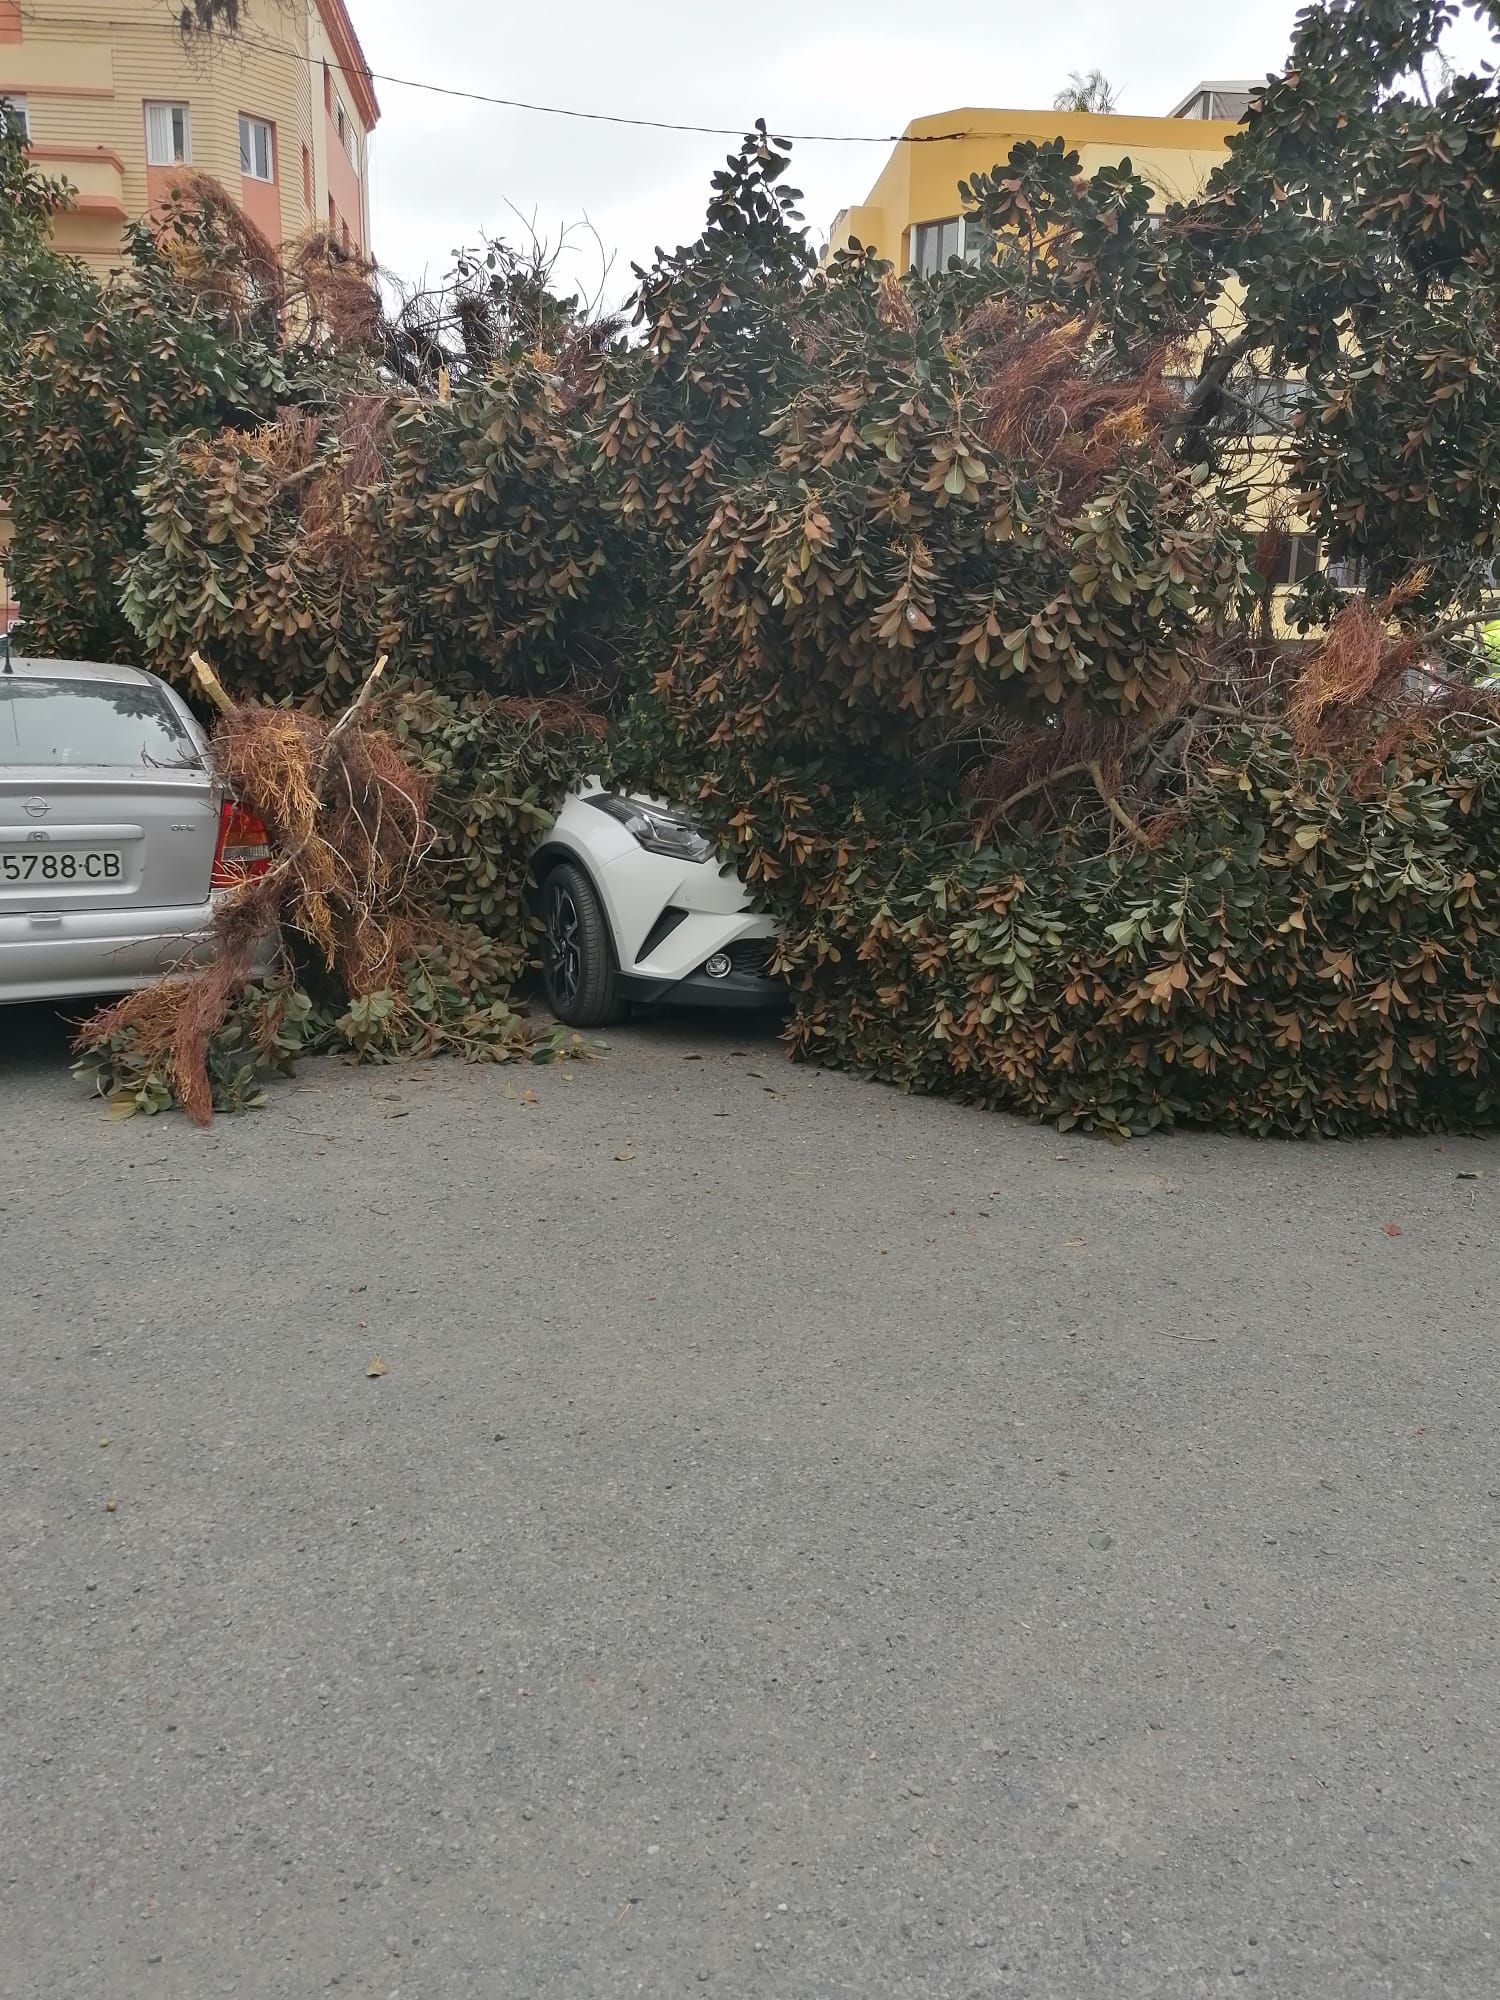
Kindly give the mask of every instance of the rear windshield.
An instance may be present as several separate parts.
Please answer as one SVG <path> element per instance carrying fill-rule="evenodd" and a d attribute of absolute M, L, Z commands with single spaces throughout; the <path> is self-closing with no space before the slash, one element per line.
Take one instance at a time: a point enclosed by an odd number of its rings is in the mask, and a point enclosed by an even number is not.
<path fill-rule="evenodd" d="M 0 675 L 0 767 L 24 766 L 186 769 L 199 767 L 200 760 L 194 743 L 175 712 L 155 686 Z"/>

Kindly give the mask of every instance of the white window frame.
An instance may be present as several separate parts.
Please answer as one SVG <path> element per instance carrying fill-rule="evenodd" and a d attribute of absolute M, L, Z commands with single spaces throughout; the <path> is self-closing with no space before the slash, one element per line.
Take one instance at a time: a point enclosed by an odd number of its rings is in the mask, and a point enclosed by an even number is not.
<path fill-rule="evenodd" d="M 146 139 L 147 166 L 160 168 L 192 164 L 192 143 L 190 105 L 183 101 L 146 100 L 143 107 Z M 153 151 L 152 112 L 164 112 L 169 114 L 168 128 L 171 134 L 171 157 L 158 158 Z M 175 151 L 179 141 L 179 127 L 182 151 Z"/>
<path fill-rule="evenodd" d="M 912 225 L 910 242 L 910 268 L 921 274 L 919 237 L 921 233 L 932 229 L 955 230 L 955 248 L 951 254 L 970 264 L 977 263 L 984 234 L 974 217 L 968 213 L 953 217 L 943 217 Z M 946 271 L 948 260 L 944 260 L 930 276 L 940 275 Z"/>
<path fill-rule="evenodd" d="M 334 120 L 336 133 L 341 147 L 357 174 L 360 172 L 359 131 L 341 96 L 334 90 Z"/>
<path fill-rule="evenodd" d="M 275 131 L 272 122 L 254 115 L 241 113 L 239 117 L 240 152 L 241 173 L 243 177 L 267 184 L 276 184 L 277 175 Z M 257 135 L 263 135 L 266 172 L 259 171 Z"/>
<path fill-rule="evenodd" d="M 951 257 L 961 255 L 963 229 L 961 216 L 934 218 L 913 225 L 911 235 L 911 268 L 921 276 L 932 277 L 944 272 Z M 936 254 L 937 259 L 931 270 L 923 271 L 924 240 L 934 231 L 939 232 Z M 953 233 L 953 247 L 949 258 L 942 257 L 942 238 L 950 229 Z"/>
<path fill-rule="evenodd" d="M 1331 561 L 1326 564 L 1323 572 L 1328 581 L 1335 589 L 1351 593 L 1365 590 L 1368 580 L 1368 561 L 1362 556 Z"/>
<path fill-rule="evenodd" d="M 1287 533 L 1284 546 L 1276 565 L 1276 575 L 1271 581 L 1274 589 L 1298 589 L 1322 569 L 1320 537 L 1307 530 L 1295 530 Z"/>
<path fill-rule="evenodd" d="M 4 97 L 9 105 L 14 118 L 19 122 L 24 143 L 30 145 L 32 137 L 29 114 L 29 105 L 27 95 L 23 92 L 12 92 L 0 90 L 0 97 Z"/>

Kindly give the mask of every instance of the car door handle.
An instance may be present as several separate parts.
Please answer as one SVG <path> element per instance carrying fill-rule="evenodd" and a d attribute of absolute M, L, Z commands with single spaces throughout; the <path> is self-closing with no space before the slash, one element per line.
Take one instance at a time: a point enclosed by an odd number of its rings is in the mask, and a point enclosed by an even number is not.
<path fill-rule="evenodd" d="M 63 922 L 63 913 L 41 912 L 31 912 L 30 917 L 30 923 L 33 928 L 60 928 Z"/>

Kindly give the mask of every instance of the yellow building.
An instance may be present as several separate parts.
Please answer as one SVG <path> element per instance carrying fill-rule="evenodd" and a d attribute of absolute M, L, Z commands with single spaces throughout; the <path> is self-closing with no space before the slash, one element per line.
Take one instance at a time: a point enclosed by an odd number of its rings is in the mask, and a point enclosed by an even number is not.
<path fill-rule="evenodd" d="M 76 190 L 75 206 L 57 222 L 57 244 L 102 272 L 119 262 L 123 226 L 153 210 L 183 164 L 214 175 L 273 243 L 291 241 L 316 223 L 358 250 L 369 250 L 368 144 L 379 113 L 367 65 L 343 0 L 246 0 L 236 36 L 185 39 L 164 0 L 0 0 L 0 92 L 23 112 L 35 163 Z"/>
<path fill-rule="evenodd" d="M 370 252 L 369 140 L 380 113 L 366 61 L 343 0 L 245 0 L 235 37 L 186 40 L 162 0 L 0 0 L 0 92 L 24 118 L 31 157 L 41 169 L 74 189 L 73 204 L 56 222 L 56 245 L 103 273 L 120 264 L 124 226 L 156 208 L 184 164 L 213 175 L 273 244 L 289 243 L 317 224 L 353 251 Z M 18 612 L 0 568 L 0 632 Z M 0 496 L 0 553 L 9 539 L 9 519 Z"/>
<path fill-rule="evenodd" d="M 1078 154 L 1085 177 L 1127 158 L 1163 200 L 1193 197 L 1223 159 L 1249 85 L 1199 86 L 1172 117 L 1145 117 L 1060 111 L 1014 111 L 966 107 L 910 122 L 864 202 L 840 211 L 831 231 L 830 253 L 856 240 L 903 269 L 913 266 L 929 275 L 964 251 L 959 182 L 1003 164 L 1015 143 L 1060 138 Z M 1244 94 L 1232 118 L 1206 118 L 1202 108 L 1229 108 L 1231 92 Z"/>
<path fill-rule="evenodd" d="M 968 251 L 958 183 L 1004 164 L 1016 142 L 1061 139 L 1078 154 L 1084 177 L 1127 159 L 1155 192 L 1153 206 L 1194 197 L 1226 156 L 1227 142 L 1247 108 L 1254 84 L 1239 81 L 1199 83 L 1167 117 L 1053 111 L 1020 111 L 964 107 L 910 122 L 864 201 L 839 212 L 830 234 L 827 256 L 856 241 L 897 266 L 931 276 Z M 1233 468 L 1236 481 L 1248 487 L 1251 520 L 1264 520 L 1275 511 L 1290 523 L 1274 581 L 1279 593 L 1304 580 L 1318 560 L 1316 546 L 1289 506 L 1277 447 L 1293 407 L 1295 385 L 1263 380 L 1245 385 L 1247 441 Z"/>

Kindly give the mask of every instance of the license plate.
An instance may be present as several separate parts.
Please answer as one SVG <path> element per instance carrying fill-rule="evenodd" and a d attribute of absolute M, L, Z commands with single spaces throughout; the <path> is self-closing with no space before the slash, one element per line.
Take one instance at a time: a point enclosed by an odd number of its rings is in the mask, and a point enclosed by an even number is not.
<path fill-rule="evenodd" d="M 50 849 L 38 848 L 19 852 L 0 853 L 0 883 L 33 885 L 106 884 L 123 880 L 124 856 L 116 849 Z"/>

